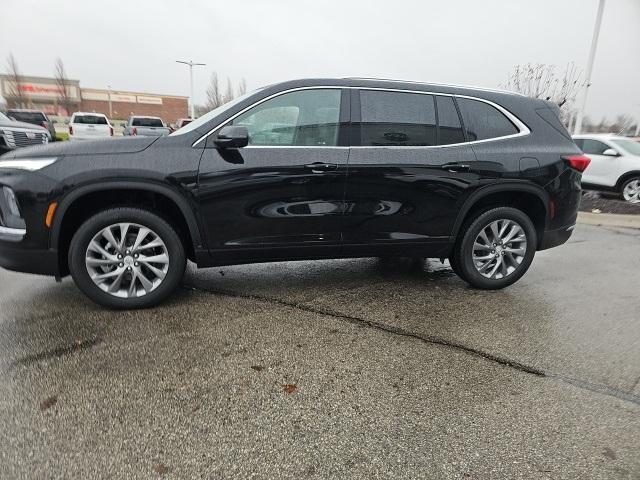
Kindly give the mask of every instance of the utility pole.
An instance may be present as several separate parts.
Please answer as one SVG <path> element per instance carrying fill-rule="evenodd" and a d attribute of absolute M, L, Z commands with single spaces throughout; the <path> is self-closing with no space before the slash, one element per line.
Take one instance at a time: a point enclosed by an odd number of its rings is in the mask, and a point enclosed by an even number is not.
<path fill-rule="evenodd" d="M 588 92 L 591 82 L 591 77 L 599 35 L 605 3 L 605 0 L 599 0 L 599 4 L 595 24 L 588 61 L 587 66 L 585 84 L 580 108 L 579 108 L 574 131 L 574 135 L 581 133 L 583 118 L 587 100 Z"/>
<path fill-rule="evenodd" d="M 113 116 L 112 105 L 111 91 L 112 89 L 111 85 L 107 85 L 108 89 L 108 100 L 109 112 L 109 116 L 110 120 Z"/>
<path fill-rule="evenodd" d="M 195 117 L 194 94 L 193 83 L 193 66 L 204 66 L 207 64 L 201 63 L 195 63 L 192 61 L 182 61 L 178 60 L 175 62 L 184 64 L 189 66 L 190 76 L 190 115 L 193 120 Z"/>

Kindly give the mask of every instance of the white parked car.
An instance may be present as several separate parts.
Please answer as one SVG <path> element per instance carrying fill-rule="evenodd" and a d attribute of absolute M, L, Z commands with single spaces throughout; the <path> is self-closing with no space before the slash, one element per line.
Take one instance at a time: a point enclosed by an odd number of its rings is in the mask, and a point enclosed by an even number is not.
<path fill-rule="evenodd" d="M 69 123 L 69 140 L 88 140 L 92 139 L 112 137 L 114 133 L 114 130 L 106 116 L 99 113 L 75 112 L 72 116 Z"/>
<path fill-rule="evenodd" d="M 631 139 L 610 134 L 581 134 L 573 137 L 574 141 L 591 160 L 589 165 L 582 175 L 582 186 L 586 189 L 618 192 L 627 202 L 640 203 L 640 143 Z"/>

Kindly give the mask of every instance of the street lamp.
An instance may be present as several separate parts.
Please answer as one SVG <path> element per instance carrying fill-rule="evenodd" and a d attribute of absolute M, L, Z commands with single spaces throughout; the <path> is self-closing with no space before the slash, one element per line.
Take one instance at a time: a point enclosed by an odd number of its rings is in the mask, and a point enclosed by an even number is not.
<path fill-rule="evenodd" d="M 588 89 L 591 81 L 591 75 L 593 67 L 597 45 L 602 19 L 605 2 L 605 0 L 600 0 L 596 18 L 596 20 L 592 40 L 587 66 L 584 90 L 581 102 L 581 105 L 578 111 L 577 118 L 574 130 L 574 134 L 578 134 L 581 133 L 584 112 L 586 105 L 588 93 Z"/>
<path fill-rule="evenodd" d="M 112 89 L 111 85 L 107 85 L 108 91 L 108 102 L 109 112 L 109 116 L 110 120 L 113 116 L 112 103 L 111 93 Z"/>
<path fill-rule="evenodd" d="M 179 63 L 184 64 L 189 66 L 190 76 L 190 115 L 193 120 L 195 117 L 194 98 L 193 79 L 193 66 L 204 66 L 207 64 L 201 63 L 195 63 L 192 61 L 182 61 L 178 60 L 175 62 Z"/>

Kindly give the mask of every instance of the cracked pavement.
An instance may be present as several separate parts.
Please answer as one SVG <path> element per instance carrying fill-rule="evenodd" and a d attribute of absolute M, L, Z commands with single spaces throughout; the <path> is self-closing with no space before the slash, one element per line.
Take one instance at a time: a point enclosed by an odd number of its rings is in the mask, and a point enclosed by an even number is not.
<path fill-rule="evenodd" d="M 362 259 L 249 265 L 187 271 L 183 287 L 166 305 L 147 311 L 111 312 L 93 305 L 67 280 L 58 285 L 50 279 L 0 271 L 0 478 L 362 478 L 638 478 L 640 474 L 640 294 L 640 231 L 580 225 L 567 246 L 538 253 L 530 271 L 514 287 L 496 292 L 473 291 L 437 261 Z"/>

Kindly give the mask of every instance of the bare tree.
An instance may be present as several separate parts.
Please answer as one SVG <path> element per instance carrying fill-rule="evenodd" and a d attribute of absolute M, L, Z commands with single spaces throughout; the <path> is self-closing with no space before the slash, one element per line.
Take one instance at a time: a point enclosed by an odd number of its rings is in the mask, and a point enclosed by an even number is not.
<path fill-rule="evenodd" d="M 209 85 L 207 89 L 207 109 L 211 110 L 216 108 L 224 103 L 220 90 L 219 85 L 217 73 L 215 72 L 216 71 L 212 72 Z"/>
<path fill-rule="evenodd" d="M 22 75 L 20 74 L 16 59 L 11 53 L 7 59 L 7 73 L 9 78 L 8 85 L 8 91 L 6 95 L 7 106 L 11 107 L 24 108 L 26 105 L 26 97 L 20 87 L 21 82 L 22 84 Z"/>
<path fill-rule="evenodd" d="M 247 89 L 246 82 L 245 78 L 242 78 L 239 83 L 237 88 L 237 92 L 239 96 L 240 96 L 245 94 Z"/>
<path fill-rule="evenodd" d="M 68 116 L 73 109 L 74 104 L 69 95 L 68 86 L 68 80 L 62 59 L 58 57 L 55 62 L 55 80 L 58 91 L 58 102 L 66 111 Z"/>
<path fill-rule="evenodd" d="M 224 103 L 228 103 L 229 101 L 233 100 L 234 96 L 233 87 L 231 81 L 229 77 L 227 77 L 227 84 L 225 93 L 223 99 Z"/>
<path fill-rule="evenodd" d="M 556 75 L 556 66 L 545 64 L 534 64 L 529 63 L 515 66 L 508 80 L 502 87 L 535 98 L 545 99 L 556 103 L 561 110 L 565 121 L 569 119 L 576 97 L 584 83 L 582 72 L 577 69 L 574 63 L 568 63 L 561 75 Z"/>

